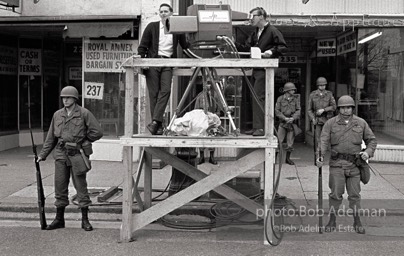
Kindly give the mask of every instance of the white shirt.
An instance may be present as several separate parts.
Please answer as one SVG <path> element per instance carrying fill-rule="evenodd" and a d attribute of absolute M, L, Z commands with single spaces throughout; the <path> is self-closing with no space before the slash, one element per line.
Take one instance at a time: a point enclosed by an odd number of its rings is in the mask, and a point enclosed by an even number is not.
<path fill-rule="evenodd" d="M 259 39 L 265 27 L 266 25 L 267 27 L 268 21 L 261 30 L 261 28 L 258 29 L 258 34 L 257 32 L 258 39 Z"/>
<path fill-rule="evenodd" d="M 158 55 L 169 57 L 171 57 L 173 53 L 173 35 L 171 34 L 166 34 L 164 30 L 164 26 L 162 22 L 160 22 L 159 44 L 158 49 Z"/>

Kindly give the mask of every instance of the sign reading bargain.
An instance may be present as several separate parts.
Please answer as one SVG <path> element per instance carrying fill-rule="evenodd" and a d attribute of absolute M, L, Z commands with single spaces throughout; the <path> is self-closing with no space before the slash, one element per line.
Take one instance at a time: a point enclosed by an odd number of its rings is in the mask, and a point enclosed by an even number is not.
<path fill-rule="evenodd" d="M 136 40 L 89 40 L 84 43 L 83 63 L 84 71 L 87 72 L 122 72 L 123 69 L 121 67 L 122 63 L 136 53 L 137 48 L 138 44 Z"/>

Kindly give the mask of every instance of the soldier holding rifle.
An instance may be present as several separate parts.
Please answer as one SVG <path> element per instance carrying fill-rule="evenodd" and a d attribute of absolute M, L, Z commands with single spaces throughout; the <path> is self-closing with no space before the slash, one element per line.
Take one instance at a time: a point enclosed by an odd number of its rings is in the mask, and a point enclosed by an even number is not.
<path fill-rule="evenodd" d="M 327 120 L 334 116 L 334 112 L 336 109 L 336 104 L 335 100 L 331 91 L 325 90 L 328 81 L 324 77 L 320 77 L 316 80 L 316 84 L 319 89 L 312 91 L 309 97 L 308 115 L 314 126 L 314 130 L 313 131 L 315 138 L 316 145 L 314 145 L 317 152 L 321 132 L 324 125 Z"/>
<path fill-rule="evenodd" d="M 377 143 L 376 138 L 366 121 L 353 114 L 353 110 L 355 106 L 354 100 L 348 94 L 340 97 L 337 106 L 340 113 L 326 122 L 322 131 L 319 145 L 321 154 L 317 160 L 317 167 L 323 167 L 324 155 L 330 144 L 331 146 L 331 151 L 329 175 L 329 185 L 331 192 L 329 195 L 329 212 L 330 218 L 328 223 L 325 227 L 325 231 L 329 232 L 336 229 L 336 217 L 339 207 L 342 203 L 344 191 L 346 186 L 348 196 L 349 206 L 353 213 L 354 219 L 353 227 L 356 232 L 360 234 L 365 234 L 365 230 L 361 223 L 359 214 L 361 208 L 360 181 L 367 183 L 367 180 L 364 181 L 361 174 L 368 159 L 373 156 L 376 149 Z M 362 140 L 366 143 L 366 148 L 362 151 Z"/>
<path fill-rule="evenodd" d="M 77 104 L 79 97 L 77 89 L 71 85 L 63 88 L 60 94 L 64 107 L 54 113 L 44 145 L 38 157 L 38 162 L 44 161 L 51 151 L 55 148 L 54 156 L 55 160 L 55 205 L 57 209 L 56 218 L 46 229 L 51 230 L 65 227 L 65 222 L 64 217 L 65 207 L 69 204 L 68 193 L 68 187 L 71 175 L 77 193 L 78 201 L 82 214 L 82 228 L 87 231 L 91 231 L 93 228 L 88 219 L 88 208 L 91 203 L 87 186 L 86 173 L 91 169 L 90 162 L 88 158 L 92 152 L 91 143 L 99 139 L 103 136 L 102 130 L 99 123 L 91 112 Z"/>

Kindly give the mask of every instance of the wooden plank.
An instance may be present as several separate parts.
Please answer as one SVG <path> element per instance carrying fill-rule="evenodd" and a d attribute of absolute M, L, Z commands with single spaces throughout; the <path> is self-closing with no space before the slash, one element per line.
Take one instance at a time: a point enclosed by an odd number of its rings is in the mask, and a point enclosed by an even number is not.
<path fill-rule="evenodd" d="M 216 68 L 215 71 L 217 72 L 218 76 L 244 76 L 244 74 L 241 70 L 236 68 L 230 69 L 220 68 Z M 177 69 L 179 68 L 174 68 L 173 71 L 173 75 L 176 76 L 190 76 L 193 74 L 193 70 L 190 68 L 185 68 Z M 252 69 L 248 69 L 250 70 L 245 70 L 245 72 L 247 76 L 251 76 L 252 74 Z"/>
<path fill-rule="evenodd" d="M 197 181 L 201 180 L 209 175 L 207 174 L 184 161 L 165 151 L 161 149 L 157 148 L 146 148 L 145 150 L 158 157 L 164 159 L 164 161 L 169 161 L 172 166 L 188 176 L 192 178 Z M 221 185 L 213 190 L 228 199 L 234 202 L 248 210 L 254 214 L 256 214 L 258 210 L 262 210 L 262 206 L 240 193 L 229 187 L 225 185 Z M 220 165 L 220 172 L 224 168 L 223 164 Z M 260 163 L 255 163 L 256 165 Z"/>
<path fill-rule="evenodd" d="M 145 150 L 144 157 L 144 208 L 146 209 L 151 207 L 152 203 L 152 155 Z"/>
<path fill-rule="evenodd" d="M 165 136 L 139 135 L 135 135 L 131 138 L 121 138 L 120 140 L 121 144 L 125 145 L 129 145 L 147 147 L 201 147 L 240 148 L 258 148 L 277 147 L 277 141 L 275 137 L 266 138 L 266 137 L 241 136 L 237 137 L 232 137 L 228 136 L 222 137 L 198 137 L 176 136 Z"/>
<path fill-rule="evenodd" d="M 224 163 L 221 167 L 221 171 L 213 173 L 185 189 L 169 197 L 163 201 L 140 213 L 133 216 L 132 231 L 135 231 L 141 228 L 176 209 L 213 189 L 214 189 L 242 173 L 255 166 L 264 160 L 264 150 L 256 150 L 247 156 L 233 162 Z"/>
<path fill-rule="evenodd" d="M 278 59 L 229 59 L 201 59 L 179 58 L 166 59 L 158 58 L 135 58 L 128 60 L 124 66 L 125 68 L 134 67 L 177 67 L 181 68 L 186 67 L 198 67 L 221 68 L 246 68 L 269 67 L 273 68 L 278 67 Z"/>
<path fill-rule="evenodd" d="M 139 162 L 137 172 L 137 176 L 135 181 L 134 182 L 133 190 L 133 194 L 139 207 L 140 211 L 143 211 L 144 209 L 144 205 L 142 199 L 138 190 L 138 183 L 139 183 L 143 167 L 144 161 L 145 160 L 144 155 L 145 153 L 144 148 L 142 148 Z M 132 177 L 133 179 L 133 176 Z"/>
<path fill-rule="evenodd" d="M 120 240 L 124 242 L 128 242 L 132 241 L 132 229 L 131 231 L 132 223 L 132 212 L 133 198 L 132 194 L 133 180 L 132 176 L 133 160 L 133 148 L 130 146 L 123 146 L 123 157 L 124 173 L 123 192 L 122 199 L 123 197 L 122 206 L 122 223 L 120 231 Z"/>
<path fill-rule="evenodd" d="M 268 215 L 268 210 L 272 202 L 272 198 L 274 193 L 274 169 L 275 153 L 275 149 L 273 148 L 266 148 L 265 151 L 264 177 L 264 210 L 265 208 L 264 216 Z M 264 223 L 264 227 L 268 229 L 268 237 L 272 242 L 273 240 L 272 227 L 272 223 L 271 221 L 268 223 Z M 264 240 L 264 244 L 268 244 L 267 240 Z M 265 233 L 264 236 L 265 238 Z"/>
<path fill-rule="evenodd" d="M 267 67 L 266 72 L 266 77 L 265 82 L 266 86 L 265 105 L 265 136 L 268 138 L 272 137 L 274 133 L 273 131 L 274 127 L 274 119 L 275 121 L 274 112 L 274 107 L 275 105 L 273 88 L 275 88 L 274 81 L 274 69 L 268 69 Z"/>
<path fill-rule="evenodd" d="M 131 137 L 133 134 L 133 125 L 134 117 L 133 113 L 134 105 L 134 68 L 128 68 L 126 69 L 125 82 L 126 86 L 125 87 L 125 112 L 124 119 L 125 117 L 124 136 L 127 137 Z"/>
<path fill-rule="evenodd" d="M 113 186 L 103 192 L 97 196 L 97 202 L 105 202 L 112 196 L 118 192 L 119 190 L 117 186 Z"/>

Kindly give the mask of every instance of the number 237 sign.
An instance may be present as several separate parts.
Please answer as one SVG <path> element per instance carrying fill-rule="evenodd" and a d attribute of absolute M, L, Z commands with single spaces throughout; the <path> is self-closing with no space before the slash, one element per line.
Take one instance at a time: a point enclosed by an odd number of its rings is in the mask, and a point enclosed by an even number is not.
<path fill-rule="evenodd" d="M 85 89 L 84 98 L 89 99 L 97 99 L 102 100 L 103 98 L 104 87 L 104 83 L 89 82 L 85 82 Z"/>

